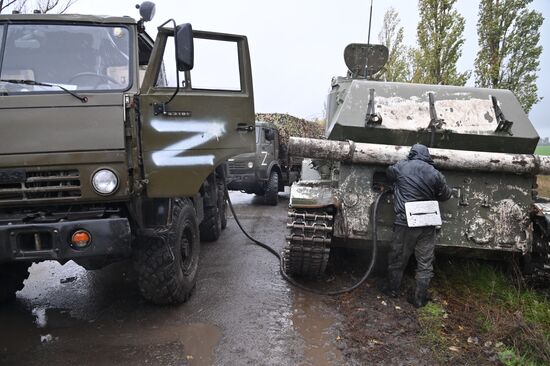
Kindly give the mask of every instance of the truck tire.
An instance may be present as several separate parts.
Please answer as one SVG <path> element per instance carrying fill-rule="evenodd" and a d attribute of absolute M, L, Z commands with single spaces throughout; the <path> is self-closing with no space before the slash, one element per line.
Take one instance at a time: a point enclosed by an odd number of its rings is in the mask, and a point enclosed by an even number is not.
<path fill-rule="evenodd" d="M 23 289 L 24 285 L 24 280 L 28 278 L 29 274 L 28 269 L 32 263 L 14 262 L 0 265 L 0 304 L 13 300 L 17 291 Z"/>
<path fill-rule="evenodd" d="M 221 234 L 222 226 L 221 214 L 219 205 L 219 201 L 215 206 L 205 208 L 203 221 L 201 223 L 199 227 L 200 229 L 200 240 L 207 242 L 212 242 L 217 240 Z"/>
<path fill-rule="evenodd" d="M 156 304 L 177 304 L 186 302 L 195 286 L 198 267 L 200 246 L 199 233 L 196 214 L 190 199 L 175 199 L 173 206 L 170 225 L 153 229 L 154 235 L 144 235 L 137 251 L 136 260 L 136 268 L 138 275 L 138 283 L 141 294 L 147 300 Z"/>
<path fill-rule="evenodd" d="M 219 208 L 218 208 L 220 213 L 221 229 L 224 230 L 227 226 L 227 202 L 225 196 L 225 188 L 222 183 L 221 188 L 219 185 L 218 188 L 218 194 L 219 198 L 218 202 Z"/>
<path fill-rule="evenodd" d="M 265 196 L 265 202 L 266 204 L 276 206 L 278 203 L 278 189 L 279 183 L 278 174 L 275 172 L 271 172 L 271 174 L 267 183 L 266 191 Z"/>

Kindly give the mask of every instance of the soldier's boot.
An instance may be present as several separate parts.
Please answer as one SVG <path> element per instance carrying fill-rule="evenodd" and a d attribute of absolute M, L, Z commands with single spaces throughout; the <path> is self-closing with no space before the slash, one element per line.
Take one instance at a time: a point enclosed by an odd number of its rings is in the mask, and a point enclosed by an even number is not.
<path fill-rule="evenodd" d="M 393 298 L 399 297 L 400 293 L 400 287 L 403 274 L 400 270 L 392 270 L 388 272 L 387 283 L 383 285 L 381 290 L 384 294 Z"/>
<path fill-rule="evenodd" d="M 413 298 L 409 299 L 409 302 L 416 308 L 420 308 L 424 306 L 428 303 L 429 298 L 428 297 L 428 290 L 430 279 L 428 278 L 421 278 L 416 280 L 416 286 Z"/>

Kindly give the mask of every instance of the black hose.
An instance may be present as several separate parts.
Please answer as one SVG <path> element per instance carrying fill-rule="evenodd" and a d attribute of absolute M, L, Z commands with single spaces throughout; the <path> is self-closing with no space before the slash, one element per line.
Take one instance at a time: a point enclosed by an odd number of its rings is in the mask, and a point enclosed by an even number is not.
<path fill-rule="evenodd" d="M 242 226 L 234 210 L 228 191 L 226 186 L 225 191 L 225 195 L 231 211 L 238 226 L 245 236 L 257 245 L 265 249 L 278 258 L 280 266 L 280 272 L 282 277 L 293 286 L 305 291 L 320 295 L 327 295 L 331 296 L 338 295 L 353 291 L 364 283 L 370 275 L 374 267 L 376 261 L 377 251 L 377 213 L 380 200 L 383 195 L 390 191 L 382 191 L 376 198 L 372 208 L 371 222 L 372 226 L 372 254 L 368 269 L 360 280 L 352 286 L 340 290 L 332 291 L 324 291 L 311 288 L 299 283 L 288 275 L 284 270 L 284 258 L 274 249 L 270 246 L 257 240 L 250 236 Z"/>

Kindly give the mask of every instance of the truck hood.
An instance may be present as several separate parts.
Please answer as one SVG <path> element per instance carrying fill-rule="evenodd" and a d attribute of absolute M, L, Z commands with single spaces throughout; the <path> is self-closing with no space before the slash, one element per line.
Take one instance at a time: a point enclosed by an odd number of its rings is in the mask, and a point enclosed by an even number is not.
<path fill-rule="evenodd" d="M 2 139 L 0 146 L 0 155 L 57 152 L 82 151 L 124 149 L 124 112 L 121 94 L 87 94 L 89 101 L 84 103 L 67 94 L 35 94 L 31 95 L 20 95 L 0 96 L 0 135 Z"/>
<path fill-rule="evenodd" d="M 254 152 L 252 153 L 246 153 L 240 154 L 229 159 L 228 160 L 229 162 L 236 161 L 247 161 L 245 162 L 251 161 L 255 162 L 256 158 L 256 153 Z"/>

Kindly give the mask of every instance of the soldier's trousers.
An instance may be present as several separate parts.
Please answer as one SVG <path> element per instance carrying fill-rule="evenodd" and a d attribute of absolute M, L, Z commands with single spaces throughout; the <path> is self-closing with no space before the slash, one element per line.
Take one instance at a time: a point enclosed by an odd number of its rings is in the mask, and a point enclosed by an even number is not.
<path fill-rule="evenodd" d="M 436 235 L 435 227 L 433 226 L 410 228 L 406 226 L 394 225 L 394 236 L 391 245 L 388 260 L 388 270 L 393 271 L 402 275 L 413 252 L 415 253 L 417 263 L 416 274 L 416 279 L 425 279 L 430 280 L 433 276 L 433 266 Z"/>

